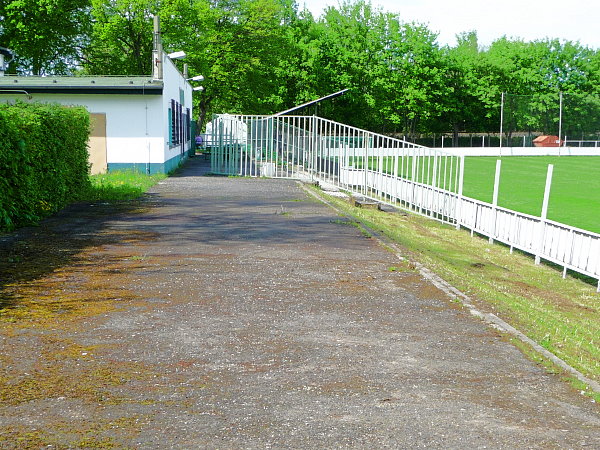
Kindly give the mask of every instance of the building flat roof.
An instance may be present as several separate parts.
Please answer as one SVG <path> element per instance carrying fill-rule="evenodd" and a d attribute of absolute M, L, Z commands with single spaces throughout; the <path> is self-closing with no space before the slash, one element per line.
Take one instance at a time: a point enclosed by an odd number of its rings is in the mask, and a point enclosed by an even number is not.
<path fill-rule="evenodd" d="M 163 80 L 153 80 L 150 76 L 79 76 L 75 77 L 61 76 L 20 76 L 6 75 L 0 77 L 0 94 L 6 94 L 10 91 L 25 91 L 31 94 L 36 93 L 91 94 L 122 94 L 145 95 L 161 95 L 163 88 Z"/>

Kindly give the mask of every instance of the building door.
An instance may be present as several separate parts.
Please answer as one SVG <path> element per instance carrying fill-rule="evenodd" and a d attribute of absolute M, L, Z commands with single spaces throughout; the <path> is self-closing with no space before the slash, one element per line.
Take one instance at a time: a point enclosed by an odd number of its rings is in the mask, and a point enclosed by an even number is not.
<path fill-rule="evenodd" d="M 91 165 L 91 175 L 107 172 L 107 159 L 106 136 L 106 113 L 90 113 L 91 131 L 89 142 L 89 161 Z"/>

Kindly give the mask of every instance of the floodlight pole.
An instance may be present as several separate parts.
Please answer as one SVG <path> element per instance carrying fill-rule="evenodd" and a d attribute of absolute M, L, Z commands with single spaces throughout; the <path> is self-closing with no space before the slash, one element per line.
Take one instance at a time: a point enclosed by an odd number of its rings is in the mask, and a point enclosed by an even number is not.
<path fill-rule="evenodd" d="M 560 157 L 560 147 L 562 146 L 561 142 L 562 130 L 562 116 L 563 98 L 563 94 L 561 90 L 559 93 L 559 123 L 558 138 L 559 155 Z"/>
<path fill-rule="evenodd" d="M 501 157 L 502 155 L 502 150 L 503 130 L 503 125 L 504 105 L 504 92 L 502 92 L 501 95 L 501 101 L 500 122 L 500 144 L 499 151 Z"/>

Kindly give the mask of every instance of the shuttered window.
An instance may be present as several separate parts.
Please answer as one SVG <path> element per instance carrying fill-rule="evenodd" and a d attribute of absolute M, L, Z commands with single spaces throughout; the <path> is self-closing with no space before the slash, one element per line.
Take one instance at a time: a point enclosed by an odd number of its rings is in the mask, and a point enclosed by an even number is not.
<path fill-rule="evenodd" d="M 169 146 L 175 145 L 173 143 L 173 112 L 172 108 L 168 108 L 168 142 Z"/>
<path fill-rule="evenodd" d="M 175 100 L 171 100 L 169 109 L 168 110 L 168 122 L 169 126 L 168 137 L 169 146 L 172 147 L 182 144 L 182 143 L 190 141 L 191 137 L 191 113 L 189 108 L 183 109 L 183 106 Z"/>

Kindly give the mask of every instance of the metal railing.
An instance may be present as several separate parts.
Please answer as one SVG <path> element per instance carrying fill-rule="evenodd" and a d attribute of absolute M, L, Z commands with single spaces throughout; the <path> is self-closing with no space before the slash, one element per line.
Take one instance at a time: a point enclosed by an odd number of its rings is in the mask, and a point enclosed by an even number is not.
<path fill-rule="evenodd" d="M 458 227 L 469 229 L 472 233 L 477 233 L 510 246 L 511 251 L 515 248 L 563 267 L 563 277 L 565 277 L 568 269 L 599 280 L 597 291 L 600 292 L 600 234 L 595 233 L 568 225 L 515 211 L 453 193 L 437 189 L 427 185 L 414 184 L 407 189 L 408 181 L 396 178 L 391 184 L 381 176 L 372 178 L 375 182 L 374 188 L 383 190 L 392 185 L 391 193 L 398 199 L 411 204 L 413 210 L 447 222 L 453 222 Z"/>
<path fill-rule="evenodd" d="M 259 176 L 313 180 L 332 184 L 367 197 L 380 198 L 384 196 L 389 201 L 395 202 L 395 196 L 366 182 L 367 178 L 380 174 L 388 179 L 392 177 L 405 180 L 409 183 L 433 187 L 437 190 L 458 192 L 460 157 L 450 153 L 421 146 L 399 139 L 381 135 L 314 116 L 241 116 L 219 115 L 211 123 L 205 145 L 211 149 L 211 171 L 215 173 L 244 176 Z"/>
<path fill-rule="evenodd" d="M 565 146 L 580 147 L 592 147 L 596 148 L 600 147 L 600 140 L 579 140 L 567 139 L 566 136 L 564 142 L 563 140 L 563 145 Z"/>
<path fill-rule="evenodd" d="M 211 122 L 211 132 L 207 138 L 207 147 L 211 147 L 211 170 L 215 173 L 255 177 L 290 178 L 331 184 L 357 195 L 408 209 L 416 213 L 464 228 L 510 246 L 551 262 L 563 266 L 563 275 L 572 270 L 600 280 L 600 234 L 518 212 L 463 196 L 464 157 L 359 129 L 314 116 L 240 116 L 220 115 Z"/>

